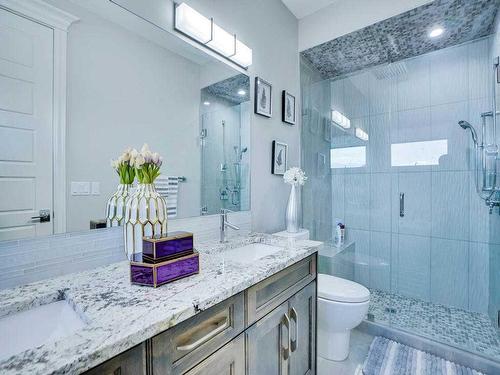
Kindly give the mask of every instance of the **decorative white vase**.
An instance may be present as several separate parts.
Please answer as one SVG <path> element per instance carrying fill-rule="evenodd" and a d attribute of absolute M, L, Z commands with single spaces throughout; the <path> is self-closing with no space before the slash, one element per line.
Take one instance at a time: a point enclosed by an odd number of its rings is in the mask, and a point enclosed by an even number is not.
<path fill-rule="evenodd" d="M 125 209 L 126 201 L 133 190 L 133 185 L 129 184 L 119 184 L 115 193 L 108 199 L 106 207 L 106 226 L 111 227 L 122 226 L 124 223 L 125 213 Z"/>
<path fill-rule="evenodd" d="M 124 232 L 125 240 L 125 248 L 128 258 L 132 259 L 135 254 L 142 252 L 142 241 L 144 236 L 151 237 L 161 237 L 167 235 L 167 208 L 165 199 L 157 192 L 154 184 L 139 184 L 135 192 L 130 195 L 126 203 Z"/>
<path fill-rule="evenodd" d="M 292 184 L 290 194 L 288 201 L 286 212 L 286 231 L 290 233 L 295 233 L 299 232 L 299 209 L 298 188 L 298 184 Z"/>

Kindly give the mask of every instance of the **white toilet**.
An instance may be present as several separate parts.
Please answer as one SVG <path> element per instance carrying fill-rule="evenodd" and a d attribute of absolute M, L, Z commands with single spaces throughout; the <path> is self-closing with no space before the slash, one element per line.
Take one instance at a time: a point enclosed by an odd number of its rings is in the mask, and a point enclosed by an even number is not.
<path fill-rule="evenodd" d="M 318 273 L 318 355 L 323 358 L 335 361 L 342 361 L 348 358 L 350 337 L 351 330 L 361 323 L 368 311 L 370 295 L 369 290 L 360 284 L 344 279 L 337 277 Z"/>

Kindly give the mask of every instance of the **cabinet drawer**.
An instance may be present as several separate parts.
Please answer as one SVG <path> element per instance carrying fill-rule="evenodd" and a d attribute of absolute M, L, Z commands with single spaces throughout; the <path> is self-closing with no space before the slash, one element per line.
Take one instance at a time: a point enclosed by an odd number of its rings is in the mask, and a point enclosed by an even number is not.
<path fill-rule="evenodd" d="M 247 326 L 249 326 L 270 312 L 315 279 L 316 275 L 316 255 L 313 255 L 289 267 L 251 287 L 246 291 L 247 313 Z"/>
<path fill-rule="evenodd" d="M 242 334 L 235 339 L 231 341 L 192 369 L 185 373 L 185 375 L 245 375 L 245 347 L 244 334 Z"/>
<path fill-rule="evenodd" d="M 85 373 L 85 375 L 147 375 L 146 366 L 146 344 L 143 343 L 117 356 L 90 370 Z"/>
<path fill-rule="evenodd" d="M 207 310 L 202 312 L 188 320 L 175 326 L 168 330 L 152 338 L 153 356 L 153 370 L 155 375 L 182 374 L 200 362 L 239 334 L 244 330 L 244 294 L 240 293 Z"/>

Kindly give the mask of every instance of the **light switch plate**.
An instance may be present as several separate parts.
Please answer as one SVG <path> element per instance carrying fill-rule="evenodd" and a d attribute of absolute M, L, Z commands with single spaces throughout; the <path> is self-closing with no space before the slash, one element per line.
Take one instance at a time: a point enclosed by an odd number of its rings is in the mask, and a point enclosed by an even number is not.
<path fill-rule="evenodd" d="M 90 195 L 90 182 L 73 182 L 75 181 L 71 182 L 71 195 L 75 196 L 79 196 Z"/>
<path fill-rule="evenodd" d="M 91 185 L 91 191 L 92 195 L 100 195 L 100 182 L 92 182 Z"/>

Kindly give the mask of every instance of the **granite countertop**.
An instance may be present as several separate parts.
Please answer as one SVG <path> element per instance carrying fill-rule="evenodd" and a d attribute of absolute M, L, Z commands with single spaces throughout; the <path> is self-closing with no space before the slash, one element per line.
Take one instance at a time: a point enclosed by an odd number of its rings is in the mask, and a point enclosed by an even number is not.
<path fill-rule="evenodd" d="M 245 237 L 236 238 L 225 244 L 210 242 L 196 245 L 200 255 L 200 274 L 196 275 L 156 288 L 132 285 L 129 280 L 129 265 L 126 261 L 84 272 L 59 277 L 0 291 L 0 318 L 33 307 L 60 300 L 65 298 L 87 324 L 82 330 L 61 339 L 18 354 L 0 362 L 0 373 L 4 375 L 17 374 L 77 374 L 89 369 L 214 305 L 236 294 L 317 251 L 322 242 L 314 241 L 297 241 L 260 234 L 252 234 Z M 255 242 L 282 246 L 283 250 L 253 262 L 251 266 L 236 262 L 226 254 L 227 250 Z"/>

